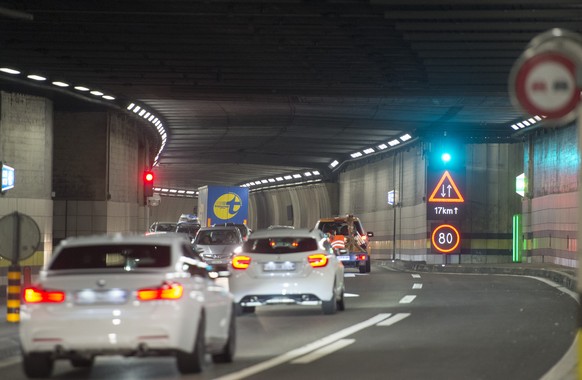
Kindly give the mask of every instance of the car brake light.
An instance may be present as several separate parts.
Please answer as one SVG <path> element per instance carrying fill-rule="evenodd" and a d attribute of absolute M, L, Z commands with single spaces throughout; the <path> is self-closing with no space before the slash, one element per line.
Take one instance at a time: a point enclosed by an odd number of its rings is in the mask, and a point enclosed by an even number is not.
<path fill-rule="evenodd" d="M 362 254 L 361 254 L 357 256 L 357 260 L 359 261 L 363 261 L 366 260 L 366 255 Z"/>
<path fill-rule="evenodd" d="M 240 255 L 238 256 L 234 256 L 232 260 L 232 265 L 234 269 L 244 270 L 248 268 L 250 264 L 251 260 L 251 258 L 247 256 Z"/>
<path fill-rule="evenodd" d="M 63 291 L 53 290 L 47 290 L 37 287 L 28 287 L 24 289 L 23 296 L 25 303 L 60 303 L 64 302 L 65 298 L 65 294 Z"/>
<path fill-rule="evenodd" d="M 146 288 L 138 290 L 137 294 L 137 298 L 142 301 L 165 300 L 175 300 L 181 298 L 183 291 L 183 286 L 177 283 L 171 282 L 164 282 L 160 287 L 156 288 Z"/>
<path fill-rule="evenodd" d="M 323 267 L 327 265 L 328 261 L 328 259 L 326 255 L 322 254 L 314 254 L 308 256 L 308 261 L 311 266 L 315 268 L 319 267 Z"/>

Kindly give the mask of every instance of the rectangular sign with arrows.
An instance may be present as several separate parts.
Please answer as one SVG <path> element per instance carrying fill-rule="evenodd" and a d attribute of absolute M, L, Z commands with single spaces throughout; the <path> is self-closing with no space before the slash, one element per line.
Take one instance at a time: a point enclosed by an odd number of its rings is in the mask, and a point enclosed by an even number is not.
<path fill-rule="evenodd" d="M 428 170 L 427 187 L 427 220 L 460 220 L 463 214 L 465 201 L 464 190 L 464 175 L 457 171 L 447 170 L 432 170 L 429 166 Z"/>

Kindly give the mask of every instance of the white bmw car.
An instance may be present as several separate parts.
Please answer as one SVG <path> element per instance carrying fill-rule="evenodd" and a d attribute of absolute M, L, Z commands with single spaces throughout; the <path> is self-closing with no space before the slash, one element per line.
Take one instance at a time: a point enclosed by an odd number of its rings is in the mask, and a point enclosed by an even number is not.
<path fill-rule="evenodd" d="M 234 356 L 236 331 L 232 295 L 212 279 L 206 263 L 193 259 L 189 239 L 168 235 L 143 236 L 104 236 L 69 239 L 60 244 L 48 265 L 41 272 L 38 283 L 24 289 L 21 311 L 20 336 L 25 374 L 31 378 L 51 376 L 55 359 L 68 359 L 74 367 L 90 367 L 97 355 L 155 356 L 160 355 L 174 356 L 180 373 L 193 373 L 202 371 L 206 352 L 210 353 L 214 362 L 231 362 Z"/>
<path fill-rule="evenodd" d="M 321 305 L 324 314 L 333 314 L 338 310 L 344 310 L 344 266 L 335 255 L 328 240 L 320 230 L 296 229 L 272 229 L 254 232 L 244 244 L 241 253 L 233 256 L 229 268 L 231 275 L 229 281 L 230 290 L 233 294 L 238 315 L 248 312 L 253 312 L 257 306 L 282 304 L 303 305 Z"/>

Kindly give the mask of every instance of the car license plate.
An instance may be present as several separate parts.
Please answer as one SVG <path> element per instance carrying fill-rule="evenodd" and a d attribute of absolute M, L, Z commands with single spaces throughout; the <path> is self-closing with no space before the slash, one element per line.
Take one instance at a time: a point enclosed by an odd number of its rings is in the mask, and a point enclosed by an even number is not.
<path fill-rule="evenodd" d="M 295 263 L 287 261 L 285 262 L 269 262 L 265 263 L 263 267 L 264 271 L 291 271 L 295 270 Z"/>
<path fill-rule="evenodd" d="M 350 260 L 350 256 L 348 255 L 341 255 L 343 256 L 338 256 L 338 260 L 343 261 L 348 261 Z"/>
<path fill-rule="evenodd" d="M 76 292 L 75 297 L 75 303 L 84 305 L 105 304 L 123 304 L 127 302 L 127 291 L 120 289 L 98 290 L 89 289 L 86 289 Z"/>

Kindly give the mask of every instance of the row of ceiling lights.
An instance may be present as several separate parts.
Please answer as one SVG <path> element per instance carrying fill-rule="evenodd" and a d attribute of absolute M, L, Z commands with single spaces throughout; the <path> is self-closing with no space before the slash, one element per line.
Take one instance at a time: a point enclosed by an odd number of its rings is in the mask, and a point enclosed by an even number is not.
<path fill-rule="evenodd" d="M 516 131 L 527 127 L 537 123 L 541 121 L 547 117 L 545 116 L 540 116 L 536 115 L 532 117 L 516 123 L 511 125 L 511 128 Z"/>
<path fill-rule="evenodd" d="M 167 134 L 163 126 L 163 124 L 159 118 L 155 116 L 152 112 L 148 111 L 145 107 L 134 104 L 136 103 L 131 103 L 126 107 L 128 111 L 131 111 L 141 117 L 155 126 L 161 138 L 162 143 L 158 152 L 154 160 L 153 166 L 158 166 L 159 162 L 159 157 L 161 153 L 165 147 L 167 139 Z"/>
<path fill-rule="evenodd" d="M 161 146 L 154 160 L 153 166 L 157 166 L 158 164 L 159 157 L 166 144 L 167 135 L 162 123 L 157 116 L 141 107 L 132 103 L 126 107 L 128 111 L 132 111 L 142 117 L 156 127 L 162 142 Z M 75 85 L 72 88 L 82 93 L 87 93 L 99 98 L 110 101 L 114 101 L 116 99 L 114 96 L 106 94 L 98 90 L 93 90 L 86 86 L 82 85 Z M 37 73 L 27 74 L 25 78 L 38 82 L 45 82 L 49 80 L 48 78 Z M 20 70 L 14 68 L 4 67 L 0 67 L 0 72 L 11 75 L 19 76 L 22 74 Z M 53 80 L 49 82 L 54 86 L 64 89 L 70 88 L 72 85 L 66 82 L 59 80 Z"/>

